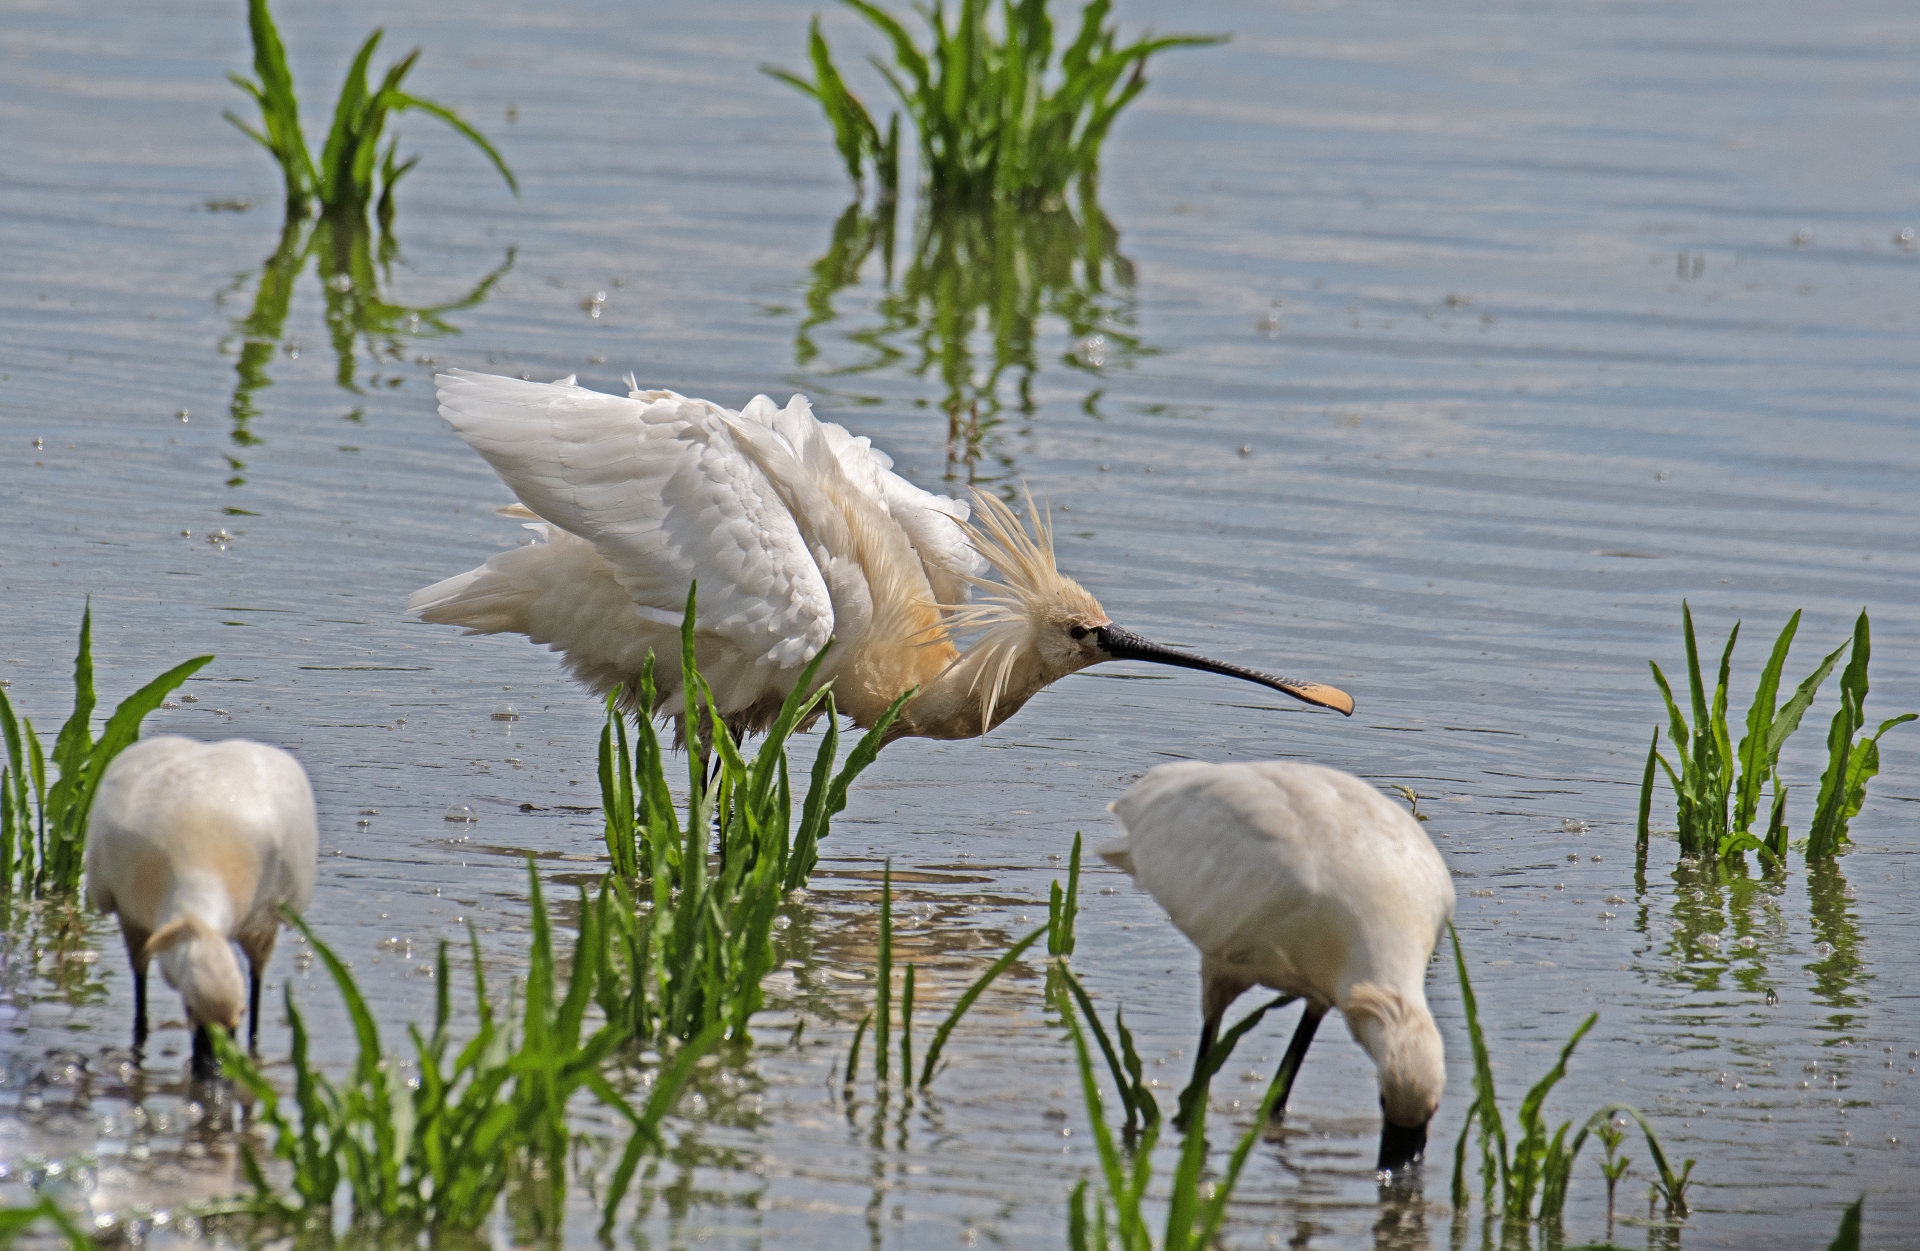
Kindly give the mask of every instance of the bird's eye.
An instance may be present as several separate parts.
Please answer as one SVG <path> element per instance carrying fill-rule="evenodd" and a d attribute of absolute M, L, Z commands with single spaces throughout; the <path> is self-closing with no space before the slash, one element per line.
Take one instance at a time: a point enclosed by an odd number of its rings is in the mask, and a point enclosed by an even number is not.
<path fill-rule="evenodd" d="M 1089 632 L 1086 627 L 1076 625 L 1071 628 L 1069 632 L 1071 638 L 1077 641 L 1085 638 Z"/>

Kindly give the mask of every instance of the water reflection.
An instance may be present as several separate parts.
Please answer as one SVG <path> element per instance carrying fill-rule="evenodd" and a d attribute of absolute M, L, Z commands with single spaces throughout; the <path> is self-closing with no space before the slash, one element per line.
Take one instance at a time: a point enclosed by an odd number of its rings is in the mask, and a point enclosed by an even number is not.
<path fill-rule="evenodd" d="M 937 379 L 940 396 L 917 402 L 937 406 L 947 415 L 947 479 L 990 480 L 1013 470 L 1013 459 L 996 436 L 1010 412 L 1028 418 L 1038 411 L 1034 385 L 1042 364 L 1040 343 L 1051 320 L 1065 331 L 1056 364 L 1086 375 L 1082 409 L 1097 418 L 1103 372 L 1153 351 L 1136 336 L 1135 268 L 1118 250 L 1118 233 L 1096 202 L 1087 197 L 1075 207 L 1057 203 L 1028 213 L 1006 208 L 923 208 L 917 216 L 907 266 L 895 273 L 895 207 L 884 203 L 869 211 L 856 201 L 836 221 L 827 251 L 812 265 L 804 318 L 795 335 L 795 361 L 832 377 L 858 376 L 903 366 L 915 377 Z M 859 285 L 870 261 L 877 260 L 881 291 L 872 308 L 877 319 L 843 334 L 858 354 L 849 364 L 817 364 L 826 353 L 815 331 L 840 317 L 835 297 Z M 995 462 L 983 479 L 981 460 Z"/>
<path fill-rule="evenodd" d="M 1849 1038 L 1860 1018 L 1856 1010 L 1867 1001 L 1856 989 L 1871 978 L 1861 954 L 1862 943 L 1854 906 L 1854 893 L 1840 870 L 1837 858 L 1808 862 L 1806 872 L 1809 917 L 1816 940 L 1815 960 L 1804 967 L 1814 976 L 1814 998 L 1831 1010 L 1821 1028 Z"/>
<path fill-rule="evenodd" d="M 303 346 L 285 335 L 285 326 L 299 277 L 313 260 L 324 299 L 327 334 L 336 362 L 336 383 L 355 395 L 384 382 L 398 386 L 398 378 L 382 379 L 380 365 L 404 360 L 407 342 L 459 333 L 445 316 L 480 304 L 514 262 L 514 249 L 508 248 L 504 261 L 457 300 L 416 307 L 391 301 L 382 291 L 391 284 L 393 262 L 401 258 L 396 240 L 385 228 L 376 233 L 363 216 L 324 214 L 314 219 L 288 218 L 274 253 L 262 264 L 248 314 L 233 320 L 231 335 L 220 344 L 221 353 L 237 352 L 235 389 L 229 406 L 235 451 L 228 454 L 230 488 L 245 484 L 245 463 L 236 452 L 262 442 L 251 426 L 260 413 L 257 394 L 273 384 L 268 371 L 278 351 L 297 358 Z M 253 274 L 242 274 L 227 294 L 242 291 Z M 359 369 L 362 350 L 370 366 L 363 380 Z"/>

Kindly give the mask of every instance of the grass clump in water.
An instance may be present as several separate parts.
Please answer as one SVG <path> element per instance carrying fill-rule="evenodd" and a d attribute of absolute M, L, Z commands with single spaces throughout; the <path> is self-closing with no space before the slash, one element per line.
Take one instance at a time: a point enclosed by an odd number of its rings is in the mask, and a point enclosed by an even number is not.
<path fill-rule="evenodd" d="M 1853 650 L 1840 682 L 1841 705 L 1831 723 L 1828 737 L 1829 763 L 1822 777 L 1816 811 L 1810 827 L 1806 853 L 1809 857 L 1831 857 L 1848 841 L 1848 823 L 1862 808 L 1867 782 L 1879 772 L 1878 740 L 1892 728 L 1920 716 L 1912 712 L 1885 720 L 1871 737 L 1855 742 L 1855 737 L 1865 726 L 1864 701 L 1868 691 L 1868 666 L 1871 652 L 1870 625 L 1864 609 L 1857 619 L 1851 645 Z"/>
<path fill-rule="evenodd" d="M 223 1064 L 258 1101 L 259 1116 L 274 1132 L 273 1150 L 291 1169 L 290 1194 L 276 1191 L 243 1141 L 242 1168 L 255 1190 L 248 1204 L 256 1214 L 300 1220 L 329 1210 L 344 1184 L 353 1223 L 363 1228 L 398 1226 L 436 1231 L 476 1231 L 487 1221 L 508 1183 L 520 1180 L 528 1223 L 547 1236 L 557 1232 L 564 1204 L 569 1102 L 583 1088 L 629 1123 L 633 1131 L 605 1195 L 603 1230 L 610 1227 L 642 1156 L 664 1148 L 659 1127 L 697 1061 L 719 1038 L 715 1027 L 680 1049 L 659 1075 L 644 1107 L 637 1111 L 609 1084 L 602 1070 L 630 1036 L 621 1022 L 610 1020 L 589 1032 L 586 1016 L 597 984 L 606 974 L 604 937 L 585 899 L 570 974 L 562 989 L 538 874 L 529 860 L 532 944 L 519 1030 L 497 1017 L 487 992 L 477 936 L 471 934 L 477 1030 L 451 1057 L 449 962 L 445 941 L 437 954 L 435 1022 L 430 1036 L 409 1025 L 417 1080 L 411 1081 L 382 1045 L 377 1026 L 347 966 L 300 919 L 289 916 L 325 964 L 345 1002 L 359 1048 L 355 1064 L 339 1086 L 317 1071 L 309 1058 L 309 1035 L 288 983 L 285 994 L 295 1084 L 292 1115 L 262 1073 L 223 1031 L 213 1031 Z"/>
<path fill-rule="evenodd" d="M 327 213 L 363 216 L 378 194 L 378 217 L 384 228 L 392 221 L 394 187 L 420 158 L 397 159 L 397 138 L 380 147 L 390 117 L 417 110 L 442 120 L 484 152 L 517 196 L 517 181 L 500 155 L 480 133 L 444 105 L 405 92 L 401 86 L 422 53 L 418 47 L 390 66 L 376 88 L 369 81 L 370 63 L 384 32 L 377 28 L 361 45 L 342 85 L 327 139 L 317 161 L 310 152 L 300 123 L 299 106 L 285 51 L 265 0 L 249 0 L 248 16 L 257 82 L 230 72 L 229 79 L 252 97 L 262 113 L 258 130 L 230 111 L 225 118 L 268 151 L 283 171 L 288 216 L 303 217 L 314 199 Z"/>
<path fill-rule="evenodd" d="M 1608 1142 L 1608 1162 L 1601 1165 L 1611 1195 L 1626 1162 L 1614 1163 L 1615 1140 L 1606 1139 L 1617 1117 L 1630 1117 L 1643 1132 L 1659 1178 L 1656 1187 L 1671 1215 L 1684 1216 L 1688 1210 L 1685 1197 L 1695 1160 L 1687 1159 L 1677 1173 L 1671 1167 L 1652 1127 L 1638 1110 L 1624 1103 L 1609 1104 L 1594 1112 L 1568 1144 L 1569 1120 L 1550 1132 L 1541 1110 L 1545 1099 L 1562 1078 L 1575 1047 L 1598 1020 L 1598 1013 L 1590 1014 L 1565 1044 L 1554 1067 L 1526 1092 L 1517 1119 L 1518 1140 L 1510 1143 L 1497 1098 L 1492 1069 L 1458 935 L 1449 922 L 1474 1066 L 1474 1097 L 1456 1145 L 1451 1198 L 1456 1211 L 1465 1212 L 1472 1200 L 1466 1177 L 1468 1148 L 1477 1124 L 1484 1207 L 1508 1222 L 1559 1222 L 1563 1212 L 1575 1162 L 1591 1132 Z"/>
<path fill-rule="evenodd" d="M 734 1042 L 746 1041 L 748 1021 L 762 1004 L 761 980 L 774 968 L 772 929 L 778 907 L 806 886 L 833 816 L 843 810 L 851 782 L 873 761 L 911 691 L 901 695 L 856 744 L 843 768 L 834 773 L 840 735 L 830 690 L 810 690 L 825 649 L 809 663 L 750 762 L 721 717 L 693 658 L 696 588 L 690 588 L 682 629 L 683 725 L 711 730 L 712 773 L 699 752 L 689 751 L 687 821 L 680 825 L 665 779 L 662 744 L 649 716 L 636 717 L 637 752 L 611 696 L 600 746 L 600 782 L 612 870 L 593 905 L 612 947 L 610 972 L 599 995 L 604 1011 L 641 1039 L 690 1039 L 719 1023 Z M 827 722 L 796 828 L 786 743 L 799 725 L 818 712 Z M 656 709 L 652 656 L 643 666 L 638 708 Z"/>
<path fill-rule="evenodd" d="M 156 677 L 117 706 L 96 740 L 90 721 L 96 704 L 89 605 L 84 611 L 74 669 L 74 708 L 56 738 L 50 762 L 29 719 L 16 714 L 4 689 L 0 687 L 0 730 L 6 739 L 7 763 L 0 770 L 0 894 L 69 895 L 77 891 L 83 874 L 85 833 L 92 804 L 107 767 L 118 754 L 138 740 L 141 723 L 180 684 L 215 658 L 209 654 L 189 660 Z M 48 783 L 49 762 L 57 776 Z"/>
<path fill-rule="evenodd" d="M 1679 766 L 1675 768 L 1659 751 L 1656 730 L 1643 777 L 1638 836 L 1643 850 L 1649 837 L 1654 771 L 1663 769 L 1675 793 L 1678 837 L 1683 855 L 1712 858 L 1757 851 L 1778 864 L 1787 852 L 1786 789 L 1778 773 L 1778 756 L 1846 645 L 1827 655 L 1784 704 L 1776 707 L 1781 675 L 1801 614 L 1796 610 L 1777 638 L 1747 714 L 1746 729 L 1736 752 L 1728 728 L 1728 687 L 1733 649 L 1740 629 L 1736 622 L 1723 651 L 1711 703 L 1703 679 L 1690 607 L 1683 600 L 1683 621 L 1692 721 L 1690 726 L 1657 662 L 1648 662 L 1669 711 L 1669 734 Z M 1764 838 L 1753 833 L 1763 785 L 1771 781 L 1772 801 Z"/>
<path fill-rule="evenodd" d="M 1845 840 L 1847 821 L 1860 810 L 1867 781 L 1879 771 L 1878 739 L 1890 729 L 1919 715 L 1910 713 L 1884 721 L 1872 737 L 1854 742 L 1863 727 L 1870 640 L 1867 613 L 1861 612 L 1852 639 L 1829 653 L 1784 704 L 1778 704 L 1781 674 L 1802 613 L 1795 611 L 1780 634 L 1758 684 L 1737 751 L 1733 746 L 1728 723 L 1731 658 L 1740 628 L 1736 622 L 1723 651 L 1710 701 L 1703 678 L 1690 608 L 1683 600 L 1683 621 L 1692 722 L 1690 726 L 1657 662 L 1649 664 L 1666 704 L 1677 767 L 1660 754 L 1656 728 L 1643 775 L 1638 826 L 1639 843 L 1643 854 L 1649 838 L 1655 769 L 1664 771 L 1675 794 L 1677 833 L 1683 855 L 1705 858 L 1729 857 L 1753 850 L 1775 866 L 1784 863 L 1790 842 L 1785 810 L 1789 791 L 1777 770 L 1780 752 L 1842 654 L 1852 645 L 1853 654 L 1842 676 L 1842 705 L 1829 730 L 1830 755 L 1806 848 L 1809 857 L 1831 856 Z M 1763 785 L 1771 783 L 1770 811 L 1764 836 L 1754 833 Z"/>
<path fill-rule="evenodd" d="M 1108 23 L 1110 0 L 1091 0 L 1081 10 L 1078 34 L 1056 54 L 1056 35 L 1047 0 L 961 0 L 952 14 L 942 2 L 920 10 L 931 40 L 923 49 L 897 17 L 867 0 L 844 0 L 891 44 L 891 63 L 871 57 L 909 118 L 918 139 L 921 164 L 931 199 L 949 203 L 1005 203 L 1030 208 L 1063 197 L 1071 183 L 1089 189 L 1097 176 L 1101 147 L 1118 114 L 1145 89 L 1147 60 L 1171 48 L 1221 43 L 1226 36 L 1146 36 L 1122 46 L 1116 26 Z M 773 66 L 762 69 L 819 102 L 834 130 L 837 147 L 856 185 L 871 166 L 885 199 L 898 193 L 898 113 L 889 120 L 885 139 L 870 112 L 846 86 L 815 18 L 808 47 L 816 78 L 811 82 Z"/>

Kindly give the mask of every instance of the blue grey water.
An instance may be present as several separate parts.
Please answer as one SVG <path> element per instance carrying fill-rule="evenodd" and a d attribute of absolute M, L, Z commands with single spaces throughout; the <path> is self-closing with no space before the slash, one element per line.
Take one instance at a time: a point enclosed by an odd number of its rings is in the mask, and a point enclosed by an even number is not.
<path fill-rule="evenodd" d="M 1680 600 L 1715 641 L 1740 618 L 1736 710 L 1785 617 L 1803 608 L 1796 679 L 1870 607 L 1876 636 L 1870 721 L 1920 707 L 1920 252 L 1920 13 L 1904 3 L 1241 3 L 1121 4 L 1124 27 L 1233 33 L 1227 47 L 1167 54 L 1109 142 L 1100 197 L 1134 282 L 1109 281 L 1093 328 L 1056 301 L 1040 319 L 1026 404 L 983 356 L 963 381 L 1005 401 L 971 445 L 971 473 L 995 491 L 1025 482 L 1054 509 L 1062 562 L 1125 626 L 1232 660 L 1342 685 L 1360 705 L 1348 721 L 1201 675 L 1098 670 L 1059 684 L 982 742 L 894 745 L 859 784 L 798 923 L 748 1070 L 711 1079 L 671 1125 L 679 1149 L 647 1177 L 635 1246 L 1058 1246 L 1070 1187 L 1096 1167 L 1069 1054 L 1028 962 L 954 1038 L 951 1070 L 912 1108 L 843 1101 L 827 1080 L 869 998 L 878 866 L 909 874 L 901 946 L 941 995 L 1038 922 L 1075 830 L 1104 838 L 1109 800 L 1167 758 L 1317 760 L 1415 790 L 1460 889 L 1459 923 L 1504 1097 L 1514 1103 L 1589 1011 L 1601 1016 L 1547 1107 L 1556 1123 L 1617 1099 L 1645 1108 L 1672 1157 L 1698 1160 L 1685 1228 L 1648 1224 L 1646 1149 L 1633 1141 L 1614 1240 L 1691 1248 L 1820 1246 L 1863 1191 L 1868 1246 L 1903 1244 L 1920 1212 L 1913 1111 L 1920 1054 L 1920 907 L 1908 882 L 1920 796 L 1920 730 L 1893 730 L 1839 872 L 1722 884 L 1659 838 L 1637 885 L 1633 831 L 1640 766 L 1659 708 L 1645 661 L 1680 669 Z M 184 1 L 105 7 L 46 0 L 0 6 L 0 647 L 11 700 L 46 729 L 65 714 L 74 632 L 89 595 L 105 701 L 191 654 L 219 657 L 147 731 L 250 736 L 294 750 L 315 779 L 324 836 L 314 927 L 352 961 L 391 1039 L 430 1012 L 430 952 L 472 917 L 502 968 L 525 956 L 525 850 L 562 894 L 595 870 L 597 708 L 539 648 L 410 622 L 405 595 L 519 540 L 504 488 L 433 412 L 431 373 L 448 364 L 619 388 L 622 374 L 728 404 L 803 391 L 929 487 L 965 485 L 969 448 L 950 449 L 945 386 L 887 314 L 879 259 L 810 312 L 808 283 L 851 193 L 819 116 L 757 66 L 801 64 L 807 4 L 282 5 L 281 26 L 315 127 L 360 36 L 385 22 L 390 52 L 426 47 L 412 87 L 459 108 L 499 142 L 521 197 L 444 127 L 408 116 L 402 146 L 425 157 L 400 190 L 394 304 L 448 304 L 506 265 L 480 303 L 350 345 L 344 389 L 315 271 L 303 274 L 239 439 L 230 413 L 245 319 L 280 230 L 278 173 L 219 113 L 246 103 L 221 75 L 249 64 L 241 6 Z M 230 1140 L 187 1133 L 174 1054 L 153 1056 L 143 1128 L 114 1076 L 130 1010 L 129 980 L 111 922 L 60 948 L 43 914 L 17 924 L 7 957 L 0 1197 L 55 1161 L 101 1214 L 125 1216 L 239 1188 Z M 1232 1246 L 1458 1246 L 1482 1233 L 1479 1202 L 1456 1224 L 1446 1178 L 1470 1077 L 1456 976 L 1439 961 L 1429 983 L 1452 1078 L 1423 1178 L 1384 1195 L 1374 1180 L 1372 1070 L 1341 1028 L 1324 1030 L 1297 1089 L 1288 1135 L 1252 1156 L 1225 1236 Z M 1196 1031 L 1196 957 L 1149 900 L 1104 866 L 1088 871 L 1077 968 L 1176 1090 Z M 1292 1022 L 1276 1018 L 1249 1039 L 1215 1090 L 1220 1145 L 1251 1111 Z M 1831 682 L 1783 758 L 1794 826 L 1804 831 L 1836 696 Z M 287 941 L 271 979 L 293 981 L 333 1065 L 349 1054 L 331 986 Z M 1569 1240 L 1606 1235 L 1605 1190 L 1590 1147 L 1571 1189 Z M 844 60 L 876 45 L 847 13 L 821 15 Z M 588 1245 L 589 1200 L 577 1197 L 568 1243 Z"/>

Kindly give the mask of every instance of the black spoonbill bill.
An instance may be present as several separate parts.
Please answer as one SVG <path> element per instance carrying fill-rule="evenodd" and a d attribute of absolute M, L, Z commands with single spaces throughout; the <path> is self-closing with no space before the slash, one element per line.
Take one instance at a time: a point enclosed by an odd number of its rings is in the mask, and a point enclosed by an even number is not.
<path fill-rule="evenodd" d="M 892 459 L 838 425 L 818 421 L 800 395 L 782 409 L 760 395 L 738 412 L 662 390 L 613 396 L 581 388 L 569 377 L 549 385 L 456 370 L 438 377 L 440 412 L 513 491 L 520 503 L 503 508 L 546 541 L 494 555 L 483 566 L 417 591 L 407 606 L 425 620 L 484 633 L 519 633 L 562 654 L 570 672 L 598 695 L 620 684 L 631 701 L 649 651 L 667 661 L 656 674 L 660 710 L 682 706 L 674 657 L 689 584 L 698 583 L 697 659 L 723 718 L 738 734 L 764 729 L 820 648 L 835 639 L 815 681 L 832 681 L 836 705 L 862 728 L 873 724 L 900 694 L 918 688 L 889 737 L 966 738 L 985 734 L 1052 682 L 1097 662 L 1136 659 L 1233 676 L 1350 715 L 1353 700 L 1333 687 L 1285 679 L 1153 643 L 1112 623 L 1095 597 L 1056 569 L 1049 523 L 1029 502 L 1031 533 L 999 499 L 976 493 L 977 506 L 924 491 L 891 471 Z M 974 586 L 988 592 L 980 603 L 964 603 Z M 963 652 L 954 637 L 976 635 Z"/>
<path fill-rule="evenodd" d="M 1323 1014 L 1336 1007 L 1376 1065 L 1383 1121 L 1377 1168 L 1396 1171 L 1420 1157 L 1446 1081 L 1442 1042 L 1423 993 L 1426 969 L 1456 902 L 1450 874 L 1430 839 L 1406 810 L 1358 778 L 1330 768 L 1287 762 L 1219 764 L 1180 762 L 1156 766 L 1111 805 L 1125 836 L 1097 850 L 1143 885 L 1200 952 L 1204 1021 L 1196 1067 L 1214 1043 L 1227 1005 L 1256 984 L 1305 999 L 1305 1011 L 1280 1067 L 1277 1118 Z"/>
<path fill-rule="evenodd" d="M 149 963 L 157 956 L 166 982 L 180 992 L 194 1033 L 193 1070 L 197 1078 L 217 1074 L 217 1060 L 205 1028 L 212 1023 L 237 1032 L 244 1005 L 250 1009 L 249 1044 L 257 1048 L 262 973 L 275 945 L 281 904 L 302 912 L 311 901 L 317 861 L 317 812 L 307 776 L 291 754 L 247 739 L 206 743 L 170 736 L 140 741 L 115 757 L 104 775 L 89 817 L 86 840 L 87 898 L 98 911 L 118 915 L 134 974 L 136 1049 L 147 1037 L 146 980 Z M 234 956 L 236 942 L 249 961 L 250 992 Z"/>

